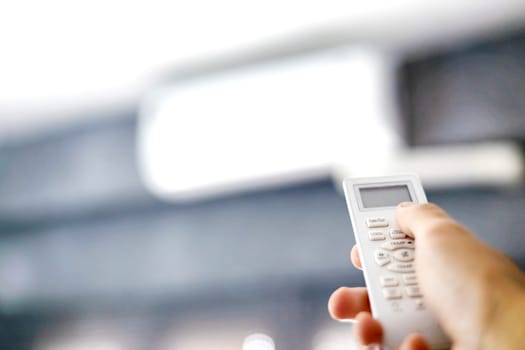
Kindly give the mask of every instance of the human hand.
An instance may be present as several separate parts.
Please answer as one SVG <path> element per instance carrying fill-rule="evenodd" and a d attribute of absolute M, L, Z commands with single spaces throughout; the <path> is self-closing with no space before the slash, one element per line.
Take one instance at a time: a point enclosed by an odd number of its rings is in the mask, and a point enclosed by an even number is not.
<path fill-rule="evenodd" d="M 522 272 L 504 255 L 480 241 L 472 233 L 452 219 L 440 208 L 432 204 L 401 203 L 396 210 L 396 217 L 401 230 L 415 239 L 415 263 L 420 287 L 425 297 L 425 303 L 434 313 L 442 327 L 452 340 L 454 349 L 520 349 L 525 343 L 525 278 Z M 354 334 L 359 344 L 366 345 L 382 343 L 382 325 L 371 316 L 367 290 L 361 287 L 353 288 L 342 287 L 335 291 L 330 298 L 328 308 L 332 317 L 336 319 L 355 319 Z M 429 349 L 421 335 L 413 334 L 407 336 L 400 346 L 401 349 L 420 350 Z M 356 246 L 351 250 L 351 259 L 354 266 L 361 269 L 361 264 Z"/>

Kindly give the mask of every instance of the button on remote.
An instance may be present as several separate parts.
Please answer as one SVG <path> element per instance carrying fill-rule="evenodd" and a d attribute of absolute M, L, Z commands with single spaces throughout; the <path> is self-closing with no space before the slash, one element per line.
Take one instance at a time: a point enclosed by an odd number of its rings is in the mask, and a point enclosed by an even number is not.
<path fill-rule="evenodd" d="M 396 240 L 390 241 L 383 243 L 381 247 L 388 250 L 392 250 L 404 248 L 414 248 L 414 241 L 409 239 L 399 239 L 401 240 Z"/>
<path fill-rule="evenodd" d="M 405 273 L 413 272 L 415 271 L 414 264 L 412 263 L 392 263 L 394 264 L 389 264 L 386 268 L 390 271 L 394 272 Z"/>
<path fill-rule="evenodd" d="M 373 241 L 380 240 L 385 240 L 386 238 L 384 232 L 380 231 L 369 231 L 369 239 Z"/>
<path fill-rule="evenodd" d="M 383 292 L 384 297 L 387 299 L 398 299 L 402 297 L 402 296 L 401 292 L 399 288 L 383 288 L 382 292 Z"/>
<path fill-rule="evenodd" d="M 397 286 L 399 283 L 399 281 L 397 277 L 395 276 L 381 276 L 380 278 L 380 282 L 383 287 L 390 287 Z"/>
<path fill-rule="evenodd" d="M 405 288 L 406 292 L 409 297 L 421 297 L 422 295 L 421 291 L 419 287 L 420 286 L 410 286 Z"/>
<path fill-rule="evenodd" d="M 388 226 L 388 222 L 386 218 L 382 217 L 378 217 L 374 218 L 370 218 L 366 219 L 366 223 L 369 228 L 386 227 Z"/>
<path fill-rule="evenodd" d="M 405 285 L 415 285 L 418 283 L 417 278 L 415 274 L 405 274 L 407 275 L 403 275 L 403 281 Z"/>
<path fill-rule="evenodd" d="M 422 298 L 415 298 L 414 300 L 416 307 L 417 310 L 421 310 L 424 309 L 424 303 Z"/>
<path fill-rule="evenodd" d="M 379 249 L 374 252 L 374 256 L 375 260 L 378 265 L 382 266 L 390 262 L 391 260 L 388 253 L 382 250 L 379 250 Z"/>
<path fill-rule="evenodd" d="M 393 257 L 397 260 L 399 261 L 406 262 L 414 260 L 414 250 L 410 249 L 400 249 L 402 250 L 397 250 L 393 253 Z"/>
<path fill-rule="evenodd" d="M 398 229 L 391 229 L 389 233 L 391 238 L 394 239 L 402 239 L 406 237 L 405 233 Z"/>

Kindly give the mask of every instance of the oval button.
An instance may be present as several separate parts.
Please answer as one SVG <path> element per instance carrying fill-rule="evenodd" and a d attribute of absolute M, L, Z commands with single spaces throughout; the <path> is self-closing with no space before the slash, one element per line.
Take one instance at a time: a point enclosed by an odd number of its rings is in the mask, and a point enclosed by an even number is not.
<path fill-rule="evenodd" d="M 382 266 L 389 263 L 391 261 L 387 252 L 378 249 L 374 252 L 374 256 L 376 263 L 380 266 Z"/>
<path fill-rule="evenodd" d="M 408 239 L 400 239 L 398 240 L 394 240 L 386 242 L 381 245 L 382 248 L 389 250 L 393 250 L 397 249 L 408 248 L 413 249 L 414 247 L 414 240 Z"/>
<path fill-rule="evenodd" d="M 414 272 L 415 271 L 414 264 L 412 263 L 391 263 L 393 264 L 389 264 L 386 268 L 390 271 L 404 273 Z"/>
<path fill-rule="evenodd" d="M 374 218 L 370 218 L 366 219 L 366 223 L 369 228 L 386 227 L 388 226 L 388 222 L 386 218 L 382 217 L 376 217 Z"/>
<path fill-rule="evenodd" d="M 406 237 L 405 233 L 398 229 L 391 229 L 389 232 L 391 238 L 394 239 L 402 239 Z"/>
<path fill-rule="evenodd" d="M 393 256 L 396 260 L 404 262 L 412 261 L 414 258 L 414 250 L 412 249 L 399 249 L 401 250 L 396 250 L 393 254 Z"/>

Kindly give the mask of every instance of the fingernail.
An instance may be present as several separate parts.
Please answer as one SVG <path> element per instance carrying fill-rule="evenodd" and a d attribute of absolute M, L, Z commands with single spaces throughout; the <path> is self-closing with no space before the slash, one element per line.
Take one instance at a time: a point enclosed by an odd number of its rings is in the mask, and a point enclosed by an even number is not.
<path fill-rule="evenodd" d="M 402 202 L 397 206 L 402 207 L 410 207 L 415 205 L 417 203 L 411 202 Z"/>

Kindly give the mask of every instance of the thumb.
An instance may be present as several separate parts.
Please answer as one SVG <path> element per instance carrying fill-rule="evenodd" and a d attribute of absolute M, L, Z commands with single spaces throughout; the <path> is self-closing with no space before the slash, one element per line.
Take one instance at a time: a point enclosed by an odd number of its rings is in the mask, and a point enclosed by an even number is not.
<path fill-rule="evenodd" d="M 450 228 L 451 226 L 455 227 L 460 226 L 445 211 L 436 205 L 431 203 L 419 204 L 408 202 L 401 202 L 396 209 L 396 214 L 397 222 L 401 230 L 408 235 L 417 239 L 437 231 L 441 231 L 444 227 Z"/>

